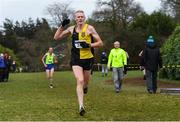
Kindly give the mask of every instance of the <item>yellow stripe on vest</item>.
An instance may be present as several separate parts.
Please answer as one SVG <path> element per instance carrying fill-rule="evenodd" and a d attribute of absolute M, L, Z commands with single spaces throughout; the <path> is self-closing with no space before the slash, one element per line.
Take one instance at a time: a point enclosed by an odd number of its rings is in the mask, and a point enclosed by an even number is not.
<path fill-rule="evenodd" d="M 91 44 L 92 40 L 91 41 L 91 37 L 86 31 L 88 27 L 88 24 L 85 24 L 82 30 L 82 32 L 79 32 L 79 36 L 78 34 L 79 38 L 78 36 L 79 40 L 83 40 L 87 42 L 85 43 Z M 93 57 L 93 55 L 91 51 L 91 48 L 84 48 L 80 49 L 80 59 L 88 59 Z"/>

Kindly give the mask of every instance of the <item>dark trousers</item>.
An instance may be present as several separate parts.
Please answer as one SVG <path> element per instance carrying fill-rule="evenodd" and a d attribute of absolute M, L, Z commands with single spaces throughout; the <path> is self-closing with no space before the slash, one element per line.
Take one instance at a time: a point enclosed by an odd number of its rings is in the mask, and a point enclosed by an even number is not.
<path fill-rule="evenodd" d="M 146 69 L 146 79 L 147 85 L 147 89 L 149 92 L 153 92 L 156 93 L 157 87 L 157 71 L 151 71 Z"/>
<path fill-rule="evenodd" d="M 4 81 L 4 68 L 0 68 L 0 82 Z"/>
<path fill-rule="evenodd" d="M 9 68 L 5 68 L 4 71 L 3 79 L 6 81 L 8 81 L 9 77 L 9 70 L 10 72 Z"/>

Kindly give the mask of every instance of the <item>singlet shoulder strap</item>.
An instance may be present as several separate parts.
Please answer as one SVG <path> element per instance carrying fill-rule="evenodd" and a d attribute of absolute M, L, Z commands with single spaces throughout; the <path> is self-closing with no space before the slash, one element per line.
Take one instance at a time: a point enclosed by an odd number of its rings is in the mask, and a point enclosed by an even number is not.
<path fill-rule="evenodd" d="M 85 24 L 82 30 L 82 32 L 86 32 L 88 25 L 89 24 Z"/>
<path fill-rule="evenodd" d="M 47 55 L 45 56 L 49 55 L 49 53 L 48 51 L 45 55 Z"/>
<path fill-rule="evenodd" d="M 73 33 L 76 32 L 76 26 L 74 26 Z"/>
<path fill-rule="evenodd" d="M 55 57 L 56 56 L 55 53 L 52 53 L 52 56 Z"/>
<path fill-rule="evenodd" d="M 82 30 L 82 32 L 86 32 L 88 25 L 89 24 L 85 24 Z M 76 27 L 78 26 L 74 26 L 73 33 L 76 32 Z"/>

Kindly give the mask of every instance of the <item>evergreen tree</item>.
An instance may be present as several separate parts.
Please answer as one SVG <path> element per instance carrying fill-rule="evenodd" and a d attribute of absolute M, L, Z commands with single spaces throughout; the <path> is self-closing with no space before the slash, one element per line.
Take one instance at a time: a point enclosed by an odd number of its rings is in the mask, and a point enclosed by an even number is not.
<path fill-rule="evenodd" d="M 162 48 L 162 51 L 163 63 L 166 67 L 161 70 L 161 77 L 166 78 L 178 80 L 180 80 L 180 26 L 177 26 L 174 32 L 173 33 L 164 44 Z"/>

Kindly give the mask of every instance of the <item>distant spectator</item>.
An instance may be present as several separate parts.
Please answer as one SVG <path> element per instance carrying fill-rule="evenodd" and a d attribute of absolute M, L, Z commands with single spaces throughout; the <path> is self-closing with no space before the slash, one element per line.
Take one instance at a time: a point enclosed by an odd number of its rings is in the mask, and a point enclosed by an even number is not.
<path fill-rule="evenodd" d="M 145 67 L 144 69 L 141 65 L 140 68 L 143 72 L 143 79 L 146 80 L 146 74 Z M 139 54 L 140 60 L 142 60 L 143 49 L 142 51 L 141 49 L 141 52 Z"/>
<path fill-rule="evenodd" d="M 14 72 L 16 72 L 16 61 L 13 61 L 12 65 L 13 71 Z"/>
<path fill-rule="evenodd" d="M 127 74 L 127 70 L 128 70 L 127 66 L 129 64 L 129 53 L 128 55 L 127 50 L 126 52 L 127 64 L 127 65 L 125 65 L 124 64 L 124 69 L 123 73 L 126 74 Z"/>
<path fill-rule="evenodd" d="M 0 82 L 4 81 L 4 75 L 5 67 L 4 56 L 1 52 L 0 57 Z"/>
<path fill-rule="evenodd" d="M 102 72 L 102 76 L 107 76 L 108 72 L 107 64 L 108 62 L 108 57 L 105 51 L 104 50 L 101 54 L 101 62 Z"/>
<path fill-rule="evenodd" d="M 6 81 L 7 82 L 9 78 L 9 74 L 12 63 L 11 58 L 12 57 L 7 54 L 9 53 L 5 53 L 4 56 L 4 61 L 6 66 L 4 72 L 4 77 L 3 75 L 4 81 Z"/>

